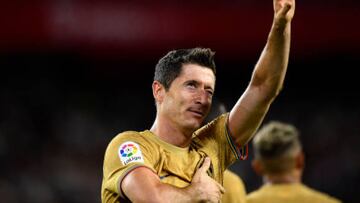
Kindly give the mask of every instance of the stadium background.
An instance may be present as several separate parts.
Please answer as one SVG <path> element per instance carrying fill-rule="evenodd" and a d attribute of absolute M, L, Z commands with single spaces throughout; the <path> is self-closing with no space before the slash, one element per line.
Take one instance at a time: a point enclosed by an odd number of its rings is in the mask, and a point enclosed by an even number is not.
<path fill-rule="evenodd" d="M 218 67 L 216 97 L 230 107 L 234 104 L 247 85 L 253 67 L 265 43 L 272 19 L 272 2 L 263 0 L 255 1 L 167 1 L 163 0 L 155 2 L 143 0 L 130 1 L 39 1 L 17 1 L 1 1 L 0 14 L 0 183 L 1 202 L 70 202 L 99 202 L 102 173 L 102 160 L 106 145 L 118 133 L 125 130 L 141 130 L 150 127 L 155 116 L 155 108 L 151 92 L 151 85 L 154 67 L 158 59 L 171 49 L 199 46 L 210 47 L 217 52 L 216 58 Z M 292 43 L 289 69 L 283 90 L 266 117 L 265 122 L 274 119 L 293 123 L 300 129 L 307 159 L 304 180 L 306 184 L 335 196 L 347 202 L 359 202 L 360 162 L 359 158 L 360 112 L 359 77 L 357 72 L 359 68 L 360 26 L 359 2 L 348 0 L 313 1 L 305 0 L 297 2 L 296 14 L 293 23 Z M 251 170 L 249 161 L 241 161 L 230 167 L 242 177 L 249 193 L 261 184 L 261 180 Z"/>

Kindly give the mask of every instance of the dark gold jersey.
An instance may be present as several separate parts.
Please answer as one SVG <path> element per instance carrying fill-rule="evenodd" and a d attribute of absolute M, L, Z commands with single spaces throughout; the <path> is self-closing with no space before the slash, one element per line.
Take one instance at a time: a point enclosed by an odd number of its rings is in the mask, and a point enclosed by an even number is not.
<path fill-rule="evenodd" d="M 121 192 L 120 184 L 125 175 L 135 168 L 142 166 L 147 167 L 159 176 L 161 181 L 181 188 L 189 185 L 195 172 L 200 166 L 207 155 L 211 158 L 211 165 L 208 174 L 221 184 L 223 180 L 223 174 L 227 166 L 234 162 L 239 156 L 235 147 L 227 131 L 227 122 L 228 114 L 224 114 L 198 130 L 193 135 L 192 141 L 189 147 L 181 148 L 170 144 L 162 140 L 150 131 L 146 130 L 141 132 L 129 131 L 121 133 L 114 138 L 107 147 L 104 159 L 102 189 L 101 194 L 102 198 L 102 202 L 123 202 L 124 195 Z"/>
<path fill-rule="evenodd" d="M 270 184 L 262 186 L 261 188 L 255 191 L 250 193 L 247 197 L 247 203 L 274 203 L 272 202 L 281 203 L 339 203 L 342 202 L 324 193 L 315 190 L 308 187 L 303 184 L 299 183 L 292 184 L 274 184 L 270 185 Z"/>

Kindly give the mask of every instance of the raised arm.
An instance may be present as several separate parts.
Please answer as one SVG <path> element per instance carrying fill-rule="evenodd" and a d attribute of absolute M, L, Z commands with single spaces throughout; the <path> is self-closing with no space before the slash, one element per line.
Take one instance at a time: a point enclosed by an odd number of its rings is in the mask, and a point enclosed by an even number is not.
<path fill-rule="evenodd" d="M 203 165 L 198 169 L 193 178 L 191 185 L 184 188 L 180 188 L 167 184 L 161 183 L 159 177 L 149 169 L 145 167 L 136 168 L 125 177 L 121 184 L 122 191 L 132 202 L 137 203 L 145 202 L 148 203 L 163 203 L 167 202 L 176 203 L 208 202 L 218 202 L 221 198 L 221 193 L 225 193 L 223 187 L 213 179 L 207 175 L 207 171 L 210 165 L 210 159 L 206 158 Z"/>
<path fill-rule="evenodd" d="M 295 7 L 295 0 L 273 0 L 274 10 L 274 19 L 267 41 L 266 45 L 254 69 L 250 83 L 244 93 L 230 112 L 228 127 L 237 145 L 241 146 L 247 143 L 260 125 L 272 102 L 281 90 L 288 64 L 289 53 L 290 47 L 291 21 L 294 15 Z"/>

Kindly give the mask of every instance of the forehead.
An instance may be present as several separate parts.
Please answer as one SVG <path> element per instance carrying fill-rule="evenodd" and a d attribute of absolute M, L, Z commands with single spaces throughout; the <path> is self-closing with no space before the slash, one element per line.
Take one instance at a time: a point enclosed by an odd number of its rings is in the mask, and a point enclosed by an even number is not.
<path fill-rule="evenodd" d="M 177 80 L 180 82 L 184 82 L 190 80 L 194 80 L 198 82 L 203 83 L 206 85 L 210 86 L 213 88 L 214 88 L 215 82 L 215 76 L 212 70 L 209 68 L 195 64 L 184 64 L 182 67 L 181 73 L 179 75 L 176 79 Z"/>

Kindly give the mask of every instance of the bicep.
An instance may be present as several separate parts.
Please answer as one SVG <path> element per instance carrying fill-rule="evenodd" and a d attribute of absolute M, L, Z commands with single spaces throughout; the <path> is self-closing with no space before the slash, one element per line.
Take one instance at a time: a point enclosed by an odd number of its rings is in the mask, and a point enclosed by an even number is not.
<path fill-rule="evenodd" d="M 238 146 L 242 146 L 246 144 L 255 132 L 262 122 L 264 117 L 268 110 L 272 100 L 266 97 L 266 93 L 259 87 L 249 86 L 233 108 L 230 112 L 228 126 L 230 133 L 233 137 L 235 141 Z"/>
<path fill-rule="evenodd" d="M 146 167 L 137 167 L 127 174 L 122 181 L 120 186 L 123 193 L 132 202 L 157 202 L 158 197 L 157 189 L 161 183 L 159 177 L 150 169 Z"/>

